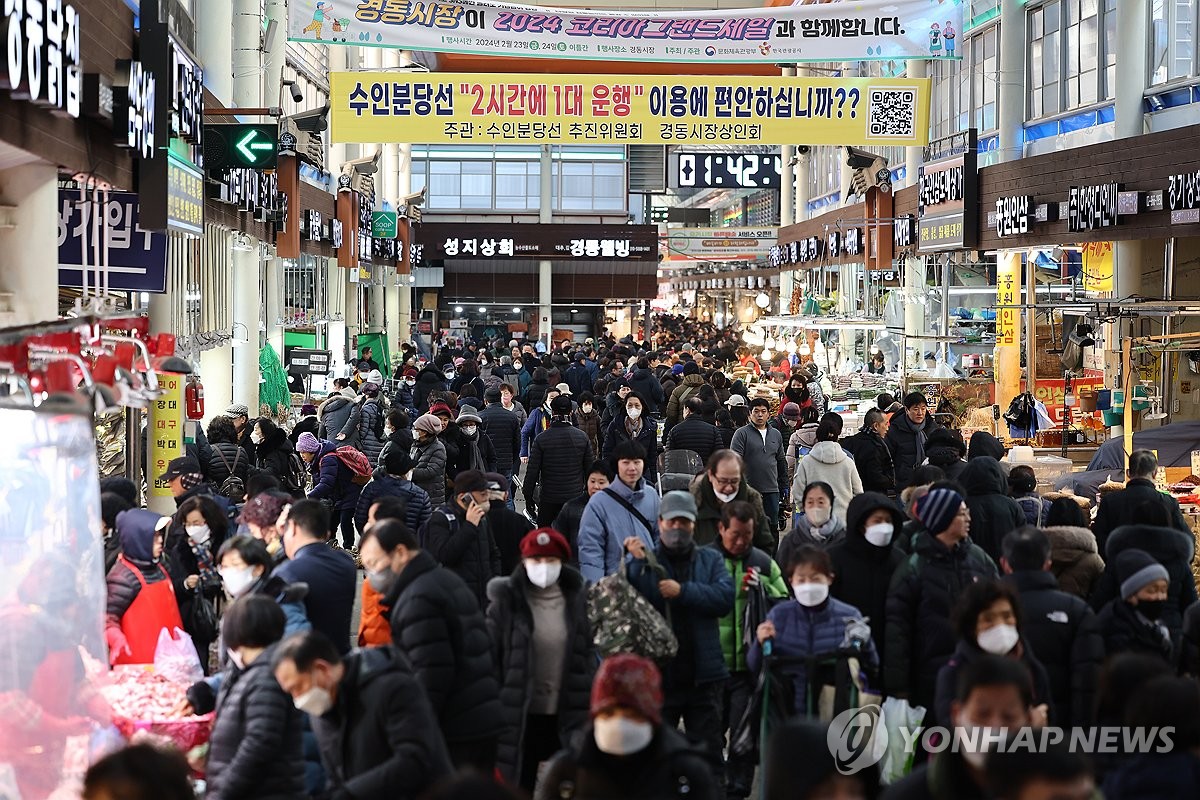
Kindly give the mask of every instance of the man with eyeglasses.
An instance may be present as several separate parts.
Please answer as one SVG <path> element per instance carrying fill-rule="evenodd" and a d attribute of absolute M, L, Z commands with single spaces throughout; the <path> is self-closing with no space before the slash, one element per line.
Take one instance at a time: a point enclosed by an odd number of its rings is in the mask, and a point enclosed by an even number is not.
<path fill-rule="evenodd" d="M 762 495 L 745 480 L 743 458 L 732 450 L 724 449 L 715 452 L 709 457 L 704 475 L 692 484 L 691 493 L 696 502 L 698 509 L 694 535 L 697 546 L 708 546 L 719 540 L 719 527 L 724 508 L 729 502 L 746 502 L 754 509 L 754 530 L 753 545 L 769 554 L 775 554 L 776 541 L 763 505 Z"/>

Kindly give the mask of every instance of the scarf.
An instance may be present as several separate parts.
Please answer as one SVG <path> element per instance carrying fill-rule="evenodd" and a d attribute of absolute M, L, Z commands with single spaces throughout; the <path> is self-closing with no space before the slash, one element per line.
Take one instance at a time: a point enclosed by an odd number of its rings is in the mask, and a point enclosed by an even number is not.
<path fill-rule="evenodd" d="M 219 584 L 221 579 L 217 571 L 206 543 L 189 543 L 197 562 L 199 575 L 203 583 L 214 584 Z"/>
<path fill-rule="evenodd" d="M 838 523 L 837 519 L 831 514 L 829 520 L 823 525 L 818 527 L 814 527 L 810 524 L 806 515 L 801 514 L 800 521 L 804 526 L 808 528 L 810 535 L 815 539 L 822 540 L 827 539 L 832 532 L 836 527 Z"/>
<path fill-rule="evenodd" d="M 631 439 L 637 439 L 642 429 L 643 422 L 640 416 L 636 421 L 626 416 L 625 421 L 625 428 Z"/>
<path fill-rule="evenodd" d="M 914 464 L 923 464 L 927 457 L 925 450 L 925 444 L 927 437 L 924 422 L 919 429 L 915 426 L 905 413 L 899 411 L 901 418 L 898 423 L 907 431 L 913 433 L 915 453 L 916 457 Z"/>

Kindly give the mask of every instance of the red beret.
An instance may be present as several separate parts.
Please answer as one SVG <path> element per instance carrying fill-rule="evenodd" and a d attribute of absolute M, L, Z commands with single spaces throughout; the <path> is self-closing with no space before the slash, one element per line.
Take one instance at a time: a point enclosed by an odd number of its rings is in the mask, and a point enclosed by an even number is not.
<path fill-rule="evenodd" d="M 571 553 L 570 545 L 564 536 L 553 528 L 543 527 L 529 532 L 520 542 L 520 553 L 523 558 L 552 557 L 565 561 L 569 560 Z"/>

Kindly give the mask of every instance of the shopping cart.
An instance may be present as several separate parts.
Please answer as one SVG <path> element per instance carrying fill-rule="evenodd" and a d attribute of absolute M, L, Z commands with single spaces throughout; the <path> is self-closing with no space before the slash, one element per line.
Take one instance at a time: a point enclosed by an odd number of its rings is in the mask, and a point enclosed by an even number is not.
<path fill-rule="evenodd" d="M 658 488 L 661 495 L 671 491 L 681 490 L 688 491 L 692 480 L 704 470 L 704 465 L 698 453 L 691 450 L 669 450 L 658 456 Z"/>

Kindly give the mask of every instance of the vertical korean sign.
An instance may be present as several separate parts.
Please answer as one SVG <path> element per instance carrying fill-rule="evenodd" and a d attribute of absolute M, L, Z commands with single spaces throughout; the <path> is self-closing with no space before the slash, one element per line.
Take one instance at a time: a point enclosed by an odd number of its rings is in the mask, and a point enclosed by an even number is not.
<path fill-rule="evenodd" d="M 1020 392 L 1021 376 L 1020 353 L 1020 314 L 1016 307 L 1020 300 L 1020 289 L 1021 255 L 1015 251 L 999 254 L 997 264 L 996 343 L 994 354 L 995 399 L 1003 407 Z"/>
<path fill-rule="evenodd" d="M 183 393 L 184 375 L 172 373 L 159 373 L 158 379 L 162 395 L 152 402 L 150 410 L 149 467 L 150 474 L 146 477 L 151 485 L 150 492 L 152 497 L 168 497 L 172 495 L 169 485 L 160 479 L 170 461 L 184 454 Z"/>

